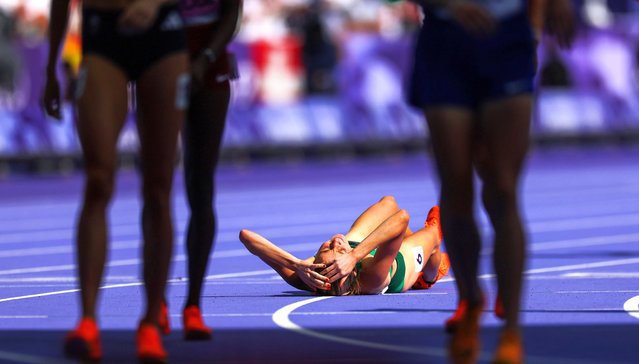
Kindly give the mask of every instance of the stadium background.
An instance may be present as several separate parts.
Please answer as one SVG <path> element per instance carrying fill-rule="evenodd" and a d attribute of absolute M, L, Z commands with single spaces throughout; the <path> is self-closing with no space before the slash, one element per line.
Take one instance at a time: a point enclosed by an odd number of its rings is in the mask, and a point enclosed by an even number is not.
<path fill-rule="evenodd" d="M 419 10 L 409 2 L 387 2 L 378 0 L 246 0 L 241 29 L 231 48 L 236 56 L 241 79 L 233 84 L 233 98 L 224 140 L 224 159 L 238 159 L 273 155 L 281 157 L 422 149 L 429 142 L 422 115 L 404 102 L 405 81 L 410 71 L 412 41 L 420 20 Z M 539 47 L 539 71 L 537 79 L 537 106 L 533 122 L 533 135 L 537 144 L 587 142 L 633 143 L 639 134 L 639 2 L 628 0 L 576 0 L 580 27 L 579 34 L 572 50 L 558 50 L 551 40 L 544 38 Z M 56 122 L 46 117 L 39 103 L 47 52 L 48 0 L 0 0 L 1 15 L 0 20 L 2 65 L 0 99 L 0 173 L 68 171 L 80 166 L 79 147 L 73 127 L 72 105 L 66 102 L 63 122 Z M 79 15 L 75 12 L 58 73 L 64 89 L 71 90 L 80 61 Z M 120 141 L 123 161 L 134 161 L 137 140 L 132 114 Z"/>

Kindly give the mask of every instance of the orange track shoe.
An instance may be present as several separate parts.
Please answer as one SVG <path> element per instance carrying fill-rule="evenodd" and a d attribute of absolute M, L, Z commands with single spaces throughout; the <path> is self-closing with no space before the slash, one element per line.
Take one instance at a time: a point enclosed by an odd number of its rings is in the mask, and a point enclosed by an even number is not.
<path fill-rule="evenodd" d="M 210 340 L 212 336 L 212 331 L 204 322 L 199 307 L 194 305 L 190 305 L 185 308 L 183 312 L 183 318 L 184 336 L 185 340 Z"/>
<path fill-rule="evenodd" d="M 158 328 L 154 325 L 146 323 L 140 323 L 137 333 L 137 356 L 140 363 L 148 364 L 165 363 L 167 362 L 167 354 L 163 347 L 161 336 Z"/>
<path fill-rule="evenodd" d="M 445 331 L 451 335 L 456 330 L 459 323 L 462 318 L 466 312 L 468 306 L 467 301 L 462 299 L 459 302 L 456 310 L 452 316 L 448 318 L 445 322 Z"/>
<path fill-rule="evenodd" d="M 67 357 L 77 360 L 91 362 L 97 362 L 101 360 L 102 355 L 99 331 L 95 320 L 91 318 L 83 318 L 74 331 L 69 332 L 65 338 L 64 345 L 64 352 Z"/>
<path fill-rule="evenodd" d="M 449 357 L 452 363 L 457 364 L 473 364 L 477 362 L 481 347 L 479 335 L 479 328 L 481 316 L 484 306 L 480 304 L 474 307 L 467 307 L 465 311 L 462 315 L 452 336 L 449 341 L 448 350 Z"/>
<path fill-rule="evenodd" d="M 421 271 L 416 281 L 411 288 L 415 289 L 428 289 L 432 287 L 436 282 L 442 278 L 447 275 L 450 267 L 450 262 L 449 257 L 447 253 L 441 253 L 440 266 L 439 264 L 438 273 L 434 280 L 431 282 L 425 280 Z"/>
<path fill-rule="evenodd" d="M 524 352 L 521 335 L 517 331 L 511 330 L 504 330 L 501 335 L 495 354 L 492 361 L 492 364 L 524 364 Z"/>
<path fill-rule="evenodd" d="M 437 227 L 439 235 L 439 241 L 443 240 L 443 235 L 440 222 L 440 210 L 438 206 L 433 206 L 429 211 L 424 226 L 426 228 L 430 227 L 435 226 Z"/>
<path fill-rule="evenodd" d="M 162 301 L 160 309 L 160 316 L 158 320 L 158 325 L 162 334 L 166 336 L 170 334 L 171 330 L 170 326 L 169 313 L 168 306 L 166 302 Z"/>

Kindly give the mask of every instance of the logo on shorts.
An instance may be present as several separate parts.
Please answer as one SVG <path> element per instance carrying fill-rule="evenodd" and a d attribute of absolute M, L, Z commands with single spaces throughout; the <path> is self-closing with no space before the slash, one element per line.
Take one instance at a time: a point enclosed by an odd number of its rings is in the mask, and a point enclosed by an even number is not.
<path fill-rule="evenodd" d="M 527 79 L 520 79 L 518 80 L 512 81 L 505 84 L 504 85 L 504 90 L 507 95 L 512 95 L 519 94 L 524 92 L 528 92 L 530 88 L 530 81 Z"/>
<path fill-rule="evenodd" d="M 96 15 L 92 15 L 88 20 L 88 32 L 92 34 L 95 34 L 98 30 L 100 26 L 101 21 L 100 17 Z"/>
<path fill-rule="evenodd" d="M 181 17 L 178 13 L 174 11 L 169 14 L 162 23 L 160 27 L 161 32 L 162 31 L 168 31 L 180 29 L 183 27 L 183 22 Z"/>
<path fill-rule="evenodd" d="M 423 260 L 423 258 L 421 254 L 418 254 L 417 259 L 418 264 L 422 264 Z"/>

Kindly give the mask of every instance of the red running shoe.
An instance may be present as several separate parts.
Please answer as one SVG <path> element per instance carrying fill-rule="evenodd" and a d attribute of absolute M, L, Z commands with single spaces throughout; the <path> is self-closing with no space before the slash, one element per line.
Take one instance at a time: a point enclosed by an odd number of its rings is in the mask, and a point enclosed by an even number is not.
<path fill-rule="evenodd" d="M 171 330 L 170 326 L 169 313 L 168 306 L 166 302 L 167 301 L 162 301 L 161 304 L 160 311 L 160 315 L 158 321 L 158 325 L 162 334 L 166 336 L 170 334 Z"/>
<path fill-rule="evenodd" d="M 161 336 L 158 328 L 154 325 L 146 323 L 140 323 L 137 333 L 137 356 L 140 363 L 149 364 L 153 364 L 166 363 L 167 358 L 167 354 L 163 347 Z"/>
<path fill-rule="evenodd" d="M 445 321 L 445 331 L 451 334 L 456 331 L 459 323 L 465 313 L 467 309 L 468 304 L 466 300 L 462 299 L 459 302 L 456 310 L 452 316 Z"/>
<path fill-rule="evenodd" d="M 438 230 L 439 236 L 439 241 L 443 240 L 443 233 L 441 228 L 440 219 L 440 210 L 438 206 L 433 206 L 429 211 L 425 222 L 424 225 L 425 228 L 436 226 Z"/>
<path fill-rule="evenodd" d="M 499 293 L 498 292 L 495 302 L 494 313 L 497 318 L 504 320 L 506 316 L 505 311 L 503 304 L 503 302 Z"/>
<path fill-rule="evenodd" d="M 210 340 L 212 336 L 212 331 L 204 322 L 199 307 L 194 305 L 190 305 L 185 308 L 183 312 L 183 320 L 184 334 L 185 340 Z"/>
<path fill-rule="evenodd" d="M 65 338 L 64 345 L 64 351 L 66 356 L 75 360 L 91 362 L 97 362 L 101 360 L 102 355 L 99 331 L 96 323 L 93 318 L 83 318 L 74 331 L 69 332 Z"/>

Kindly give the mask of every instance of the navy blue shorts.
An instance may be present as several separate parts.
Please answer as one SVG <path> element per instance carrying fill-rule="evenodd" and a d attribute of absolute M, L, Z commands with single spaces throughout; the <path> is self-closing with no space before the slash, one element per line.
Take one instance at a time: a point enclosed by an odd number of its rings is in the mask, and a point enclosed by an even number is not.
<path fill-rule="evenodd" d="M 137 33 L 126 33 L 118 28 L 118 22 L 123 10 L 101 10 L 84 7 L 82 21 L 82 40 L 83 54 L 97 54 L 111 61 L 125 72 L 129 80 L 137 80 L 145 71 L 162 58 L 173 53 L 186 51 L 186 39 L 182 20 L 177 5 L 173 4 L 162 5 L 153 25 L 147 30 Z"/>
<path fill-rule="evenodd" d="M 486 38 L 476 38 L 465 31 L 455 22 L 438 18 L 432 14 L 427 14 L 416 43 L 413 71 L 410 82 L 409 99 L 410 104 L 422 109 L 429 106 L 458 106 L 476 109 L 485 101 L 522 94 L 531 93 L 533 88 L 534 64 L 535 51 L 532 32 L 526 14 L 523 12 L 501 21 L 495 33 Z"/>

